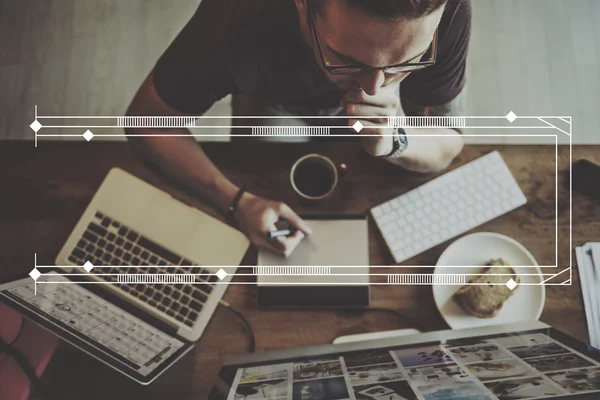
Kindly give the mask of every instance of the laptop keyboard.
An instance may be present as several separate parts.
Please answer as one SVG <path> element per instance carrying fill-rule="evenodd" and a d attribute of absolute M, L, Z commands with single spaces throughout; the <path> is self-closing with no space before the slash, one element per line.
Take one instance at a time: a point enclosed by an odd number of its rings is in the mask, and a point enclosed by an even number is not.
<path fill-rule="evenodd" d="M 208 270 L 197 266 L 192 267 L 192 262 L 178 255 L 122 224 L 101 213 L 97 212 L 68 258 L 74 265 L 82 266 L 87 260 L 95 266 L 104 266 L 98 274 L 201 274 L 195 276 L 195 284 L 113 284 L 123 291 L 149 305 L 160 312 L 188 326 L 192 326 L 212 292 L 214 284 L 219 279 Z M 114 275 L 101 275 L 95 274 L 95 278 L 108 282 L 116 282 L 118 277 Z"/>

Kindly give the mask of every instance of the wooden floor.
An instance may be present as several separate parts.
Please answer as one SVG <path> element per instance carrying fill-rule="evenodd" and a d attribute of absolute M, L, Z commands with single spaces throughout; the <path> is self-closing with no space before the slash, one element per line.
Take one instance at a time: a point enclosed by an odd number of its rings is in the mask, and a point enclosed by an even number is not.
<path fill-rule="evenodd" d="M 198 0 L 36 0 L 0 0 L 0 139 L 33 139 L 33 133 L 29 126 L 33 120 L 35 103 L 41 115 L 122 115 L 135 91 L 154 63 L 189 18 L 198 4 Z M 599 143 L 600 75 L 600 0 L 473 0 L 474 23 L 468 70 L 469 79 L 467 115 L 500 116 L 512 111 L 521 116 L 573 116 L 573 138 L 575 143 Z M 469 132 L 498 134 L 537 133 L 550 134 L 558 131 L 533 129 L 527 131 L 491 128 Z M 215 122 L 226 126 L 230 109 L 229 102 L 227 98 L 211 110 L 212 115 L 223 115 L 225 120 Z M 76 133 L 57 128 L 39 133 Z M 508 140 L 495 138 L 495 142 Z"/>

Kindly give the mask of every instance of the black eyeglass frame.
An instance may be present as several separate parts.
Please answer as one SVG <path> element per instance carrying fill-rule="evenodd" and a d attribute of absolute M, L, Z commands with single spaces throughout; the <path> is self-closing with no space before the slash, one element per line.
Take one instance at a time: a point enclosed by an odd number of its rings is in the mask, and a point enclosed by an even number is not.
<path fill-rule="evenodd" d="M 435 31 L 434 36 L 430 46 L 424 54 L 431 50 L 431 57 L 428 61 L 412 62 L 408 62 L 382 67 L 378 67 L 344 64 L 346 65 L 331 65 L 324 56 L 319 37 L 314 20 L 314 16 L 312 8 L 310 4 L 312 0 L 306 0 L 307 8 L 307 20 L 312 32 L 319 54 L 323 68 L 328 72 L 336 75 L 353 74 L 367 71 L 380 70 L 385 72 L 390 69 L 395 68 L 409 67 L 409 69 L 402 71 L 396 71 L 393 73 L 413 72 L 435 65 L 437 57 L 438 28 Z M 349 69 L 358 70 L 349 72 Z"/>

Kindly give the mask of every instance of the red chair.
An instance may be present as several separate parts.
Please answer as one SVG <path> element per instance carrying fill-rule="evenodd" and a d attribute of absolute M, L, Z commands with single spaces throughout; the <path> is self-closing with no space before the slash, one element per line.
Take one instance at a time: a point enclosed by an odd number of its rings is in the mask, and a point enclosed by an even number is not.
<path fill-rule="evenodd" d="M 7 343 L 13 343 L 13 347 L 19 350 L 26 358 L 39 378 L 42 374 L 55 350 L 58 343 L 58 338 L 32 322 L 24 319 L 21 315 L 0 303 L 0 337 Z M 15 360 L 5 354 L 0 353 L 0 399 L 27 400 L 31 390 L 29 379 Z"/>

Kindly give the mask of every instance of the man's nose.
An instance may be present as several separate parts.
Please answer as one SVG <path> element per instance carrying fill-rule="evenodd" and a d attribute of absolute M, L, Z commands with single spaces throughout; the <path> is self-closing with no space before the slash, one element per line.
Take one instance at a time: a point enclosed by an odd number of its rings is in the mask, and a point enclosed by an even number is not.
<path fill-rule="evenodd" d="M 378 89 L 382 87 L 385 81 L 385 75 L 383 71 L 379 70 L 372 70 L 370 71 L 366 71 L 359 74 L 356 79 L 361 88 L 369 95 L 374 95 Z"/>

